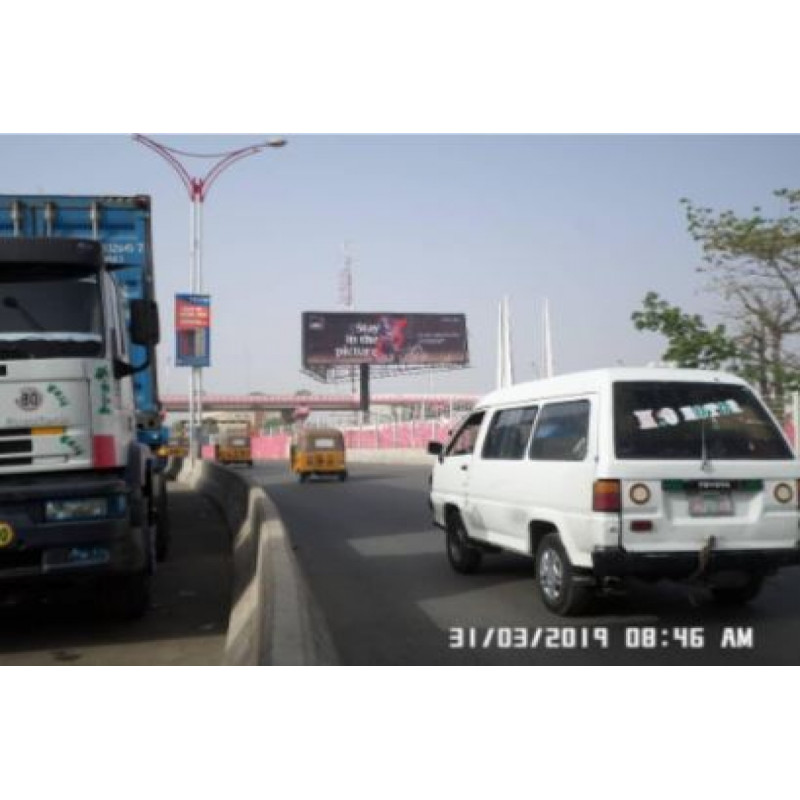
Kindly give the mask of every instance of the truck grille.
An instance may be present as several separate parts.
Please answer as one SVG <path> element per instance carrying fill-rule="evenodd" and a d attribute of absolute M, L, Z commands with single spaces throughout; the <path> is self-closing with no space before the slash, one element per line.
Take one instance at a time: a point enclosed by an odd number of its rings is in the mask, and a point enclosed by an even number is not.
<path fill-rule="evenodd" d="M 18 570 L 26 570 L 34 568 L 39 568 L 41 565 L 41 551 L 37 549 L 30 550 L 26 549 L 19 550 L 0 551 L 0 572 L 6 571 L 11 572 Z"/>
<path fill-rule="evenodd" d="M 0 466 L 24 466 L 33 464 L 32 457 L 22 458 L 10 458 L 6 456 L 18 456 L 22 454 L 29 454 L 33 452 L 32 432 L 31 428 L 14 428 L 12 429 L 0 429 Z"/>
<path fill-rule="evenodd" d="M 0 455 L 7 454 L 32 453 L 32 442 L 29 440 L 18 440 L 4 441 L 0 439 Z"/>

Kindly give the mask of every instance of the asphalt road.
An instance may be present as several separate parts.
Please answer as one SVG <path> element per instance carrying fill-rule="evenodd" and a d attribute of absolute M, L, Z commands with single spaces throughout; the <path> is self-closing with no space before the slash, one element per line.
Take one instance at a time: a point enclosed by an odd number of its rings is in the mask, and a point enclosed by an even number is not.
<path fill-rule="evenodd" d="M 479 574 L 464 577 L 453 572 L 445 559 L 443 534 L 430 525 L 426 488 L 428 469 L 416 466 L 352 465 L 348 482 L 314 480 L 300 485 L 283 462 L 258 466 L 252 472 L 253 480 L 265 487 L 279 509 L 303 571 L 326 618 L 342 663 L 354 665 L 405 664 L 706 664 L 800 664 L 800 568 L 792 568 L 771 579 L 759 597 L 748 607 L 728 610 L 714 605 L 705 591 L 663 583 L 633 585 L 623 594 L 598 599 L 586 615 L 566 620 L 549 613 L 538 600 L 530 559 L 508 555 L 487 556 Z"/>
<path fill-rule="evenodd" d="M 173 542 L 169 559 L 159 566 L 154 579 L 152 608 L 146 616 L 134 622 L 122 622 L 109 619 L 102 613 L 102 598 L 90 595 L 42 593 L 26 598 L 25 604 L 0 607 L 0 665 L 214 665 L 222 662 L 230 603 L 230 541 L 223 520 L 210 502 L 201 495 L 175 483 L 169 483 L 169 497 Z"/>

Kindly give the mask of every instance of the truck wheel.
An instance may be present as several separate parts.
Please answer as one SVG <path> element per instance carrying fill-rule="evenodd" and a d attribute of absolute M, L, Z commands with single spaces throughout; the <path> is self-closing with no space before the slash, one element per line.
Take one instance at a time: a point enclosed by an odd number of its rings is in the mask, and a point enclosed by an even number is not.
<path fill-rule="evenodd" d="M 746 604 L 753 600 L 760 592 L 763 586 L 764 581 L 764 577 L 760 575 L 750 575 L 746 583 L 739 586 L 725 586 L 711 587 L 711 593 L 714 601 L 719 604 L 733 606 Z"/>
<path fill-rule="evenodd" d="M 156 555 L 157 561 L 162 562 L 166 560 L 171 544 L 171 529 L 169 516 L 168 499 L 168 495 L 166 481 L 162 479 L 158 481 L 159 491 L 158 496 L 156 499 Z"/>
<path fill-rule="evenodd" d="M 108 609 L 113 618 L 124 620 L 133 620 L 138 619 L 145 615 L 150 608 L 151 596 L 151 578 L 148 573 L 144 572 L 118 578 L 111 584 L 111 588 Z"/>
<path fill-rule="evenodd" d="M 575 572 L 557 533 L 551 532 L 542 539 L 536 554 L 536 573 L 540 596 L 544 604 L 550 611 L 563 616 L 569 616 L 579 613 L 585 606 L 589 598 L 589 587 L 579 585 L 575 579 Z"/>
<path fill-rule="evenodd" d="M 447 556 L 453 570 L 461 574 L 471 574 L 476 572 L 480 567 L 482 555 L 479 549 L 469 543 L 466 529 L 460 516 L 456 511 L 449 515 L 446 532 L 446 546 Z"/>

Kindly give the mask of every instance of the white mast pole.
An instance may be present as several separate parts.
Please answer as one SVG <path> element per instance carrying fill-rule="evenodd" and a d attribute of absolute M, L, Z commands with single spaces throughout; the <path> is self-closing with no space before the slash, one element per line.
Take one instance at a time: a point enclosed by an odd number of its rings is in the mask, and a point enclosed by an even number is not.
<path fill-rule="evenodd" d="M 544 377 L 553 377 L 554 373 L 550 317 L 549 312 L 549 300 L 545 298 L 543 316 L 543 353 Z"/>

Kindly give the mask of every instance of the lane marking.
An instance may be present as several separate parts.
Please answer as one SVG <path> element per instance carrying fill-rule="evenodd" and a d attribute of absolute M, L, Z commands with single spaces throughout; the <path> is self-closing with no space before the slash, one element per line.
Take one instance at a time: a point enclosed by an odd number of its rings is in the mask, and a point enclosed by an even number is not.
<path fill-rule="evenodd" d="M 435 530 L 420 532 L 413 532 L 390 535 L 348 539 L 347 543 L 360 555 L 367 558 L 378 557 L 401 557 L 439 554 L 444 556 L 444 542 L 442 534 Z"/>

